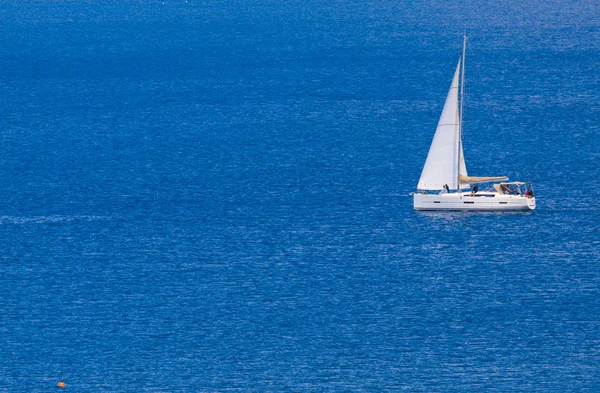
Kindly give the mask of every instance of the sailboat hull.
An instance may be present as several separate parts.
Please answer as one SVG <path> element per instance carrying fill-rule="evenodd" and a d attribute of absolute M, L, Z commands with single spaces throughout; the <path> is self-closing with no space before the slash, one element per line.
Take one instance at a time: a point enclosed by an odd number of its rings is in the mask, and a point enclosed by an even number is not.
<path fill-rule="evenodd" d="M 442 210 L 455 211 L 527 211 L 536 209 L 535 198 L 529 198 L 523 195 L 509 195 L 491 192 L 483 192 L 473 195 L 466 193 L 430 194 L 419 193 L 414 195 L 414 209 L 421 211 L 438 211 Z"/>

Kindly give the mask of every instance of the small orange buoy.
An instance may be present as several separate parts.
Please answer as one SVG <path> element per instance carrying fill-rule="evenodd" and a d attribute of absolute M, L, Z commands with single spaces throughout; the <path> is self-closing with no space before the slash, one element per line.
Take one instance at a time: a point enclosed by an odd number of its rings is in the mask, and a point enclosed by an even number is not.
<path fill-rule="evenodd" d="M 61 381 L 62 382 L 58 382 L 57 387 L 62 388 L 63 388 L 67 385 L 65 383 Z"/>

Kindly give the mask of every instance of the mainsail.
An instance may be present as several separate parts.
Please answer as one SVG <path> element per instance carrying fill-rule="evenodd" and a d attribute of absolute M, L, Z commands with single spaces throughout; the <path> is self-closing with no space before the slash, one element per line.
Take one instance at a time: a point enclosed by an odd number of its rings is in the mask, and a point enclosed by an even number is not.
<path fill-rule="evenodd" d="M 459 102 L 458 98 L 459 82 L 459 76 L 461 68 L 461 61 L 459 60 L 433 140 L 417 187 L 421 190 L 442 190 L 446 184 L 452 190 L 468 188 L 470 184 L 476 183 L 507 180 L 507 177 L 478 177 L 468 176 L 464 158 L 463 149 L 460 135 L 462 123 L 459 114 Z"/>
<path fill-rule="evenodd" d="M 458 176 L 459 166 L 458 161 L 460 155 L 460 173 L 466 176 L 467 173 L 462 152 L 462 146 L 459 142 L 459 126 L 460 128 L 458 109 L 458 83 L 460 67 L 461 65 L 459 60 L 446 100 L 421 176 L 417 188 L 424 190 L 442 190 L 446 184 L 452 190 L 458 189 Z M 468 186 L 461 183 L 460 188 Z M 461 155 L 457 154 L 461 148 Z"/>

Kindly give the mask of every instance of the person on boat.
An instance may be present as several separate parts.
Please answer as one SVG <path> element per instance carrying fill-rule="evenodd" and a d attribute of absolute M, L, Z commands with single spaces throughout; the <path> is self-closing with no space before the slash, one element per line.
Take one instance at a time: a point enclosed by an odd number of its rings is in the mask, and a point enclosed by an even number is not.
<path fill-rule="evenodd" d="M 443 189 L 441 193 L 448 193 L 450 192 L 449 187 L 447 184 L 444 184 L 443 187 Z"/>
<path fill-rule="evenodd" d="M 478 192 L 478 188 L 477 184 L 474 184 L 471 192 L 471 196 L 473 196 Z"/>
<path fill-rule="evenodd" d="M 526 191 L 526 197 L 529 198 L 533 198 L 533 191 L 529 189 L 527 190 Z"/>

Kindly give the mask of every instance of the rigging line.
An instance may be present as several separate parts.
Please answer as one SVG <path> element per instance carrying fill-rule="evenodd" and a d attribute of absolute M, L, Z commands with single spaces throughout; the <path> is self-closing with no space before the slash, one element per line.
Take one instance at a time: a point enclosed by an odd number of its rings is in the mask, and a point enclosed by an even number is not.
<path fill-rule="evenodd" d="M 537 180 L 538 172 L 539 174 L 539 169 L 537 168 L 536 167 L 535 172 L 531 180 L 531 183 L 533 183 Z"/>
<path fill-rule="evenodd" d="M 491 91 L 486 84 L 481 72 L 479 65 L 475 60 L 475 56 L 473 50 L 471 49 L 472 45 L 467 48 L 467 49 L 473 59 L 470 63 L 474 64 L 485 91 L 490 92 Z M 487 97 L 487 95 L 483 95 L 483 100 L 486 108 L 489 108 L 486 110 L 490 111 L 497 123 L 498 117 L 496 111 Z M 504 133 L 500 132 L 503 142 L 504 146 L 509 146 L 506 137 Z M 520 176 L 518 170 L 511 165 L 512 168 L 516 174 L 519 179 Z"/>

